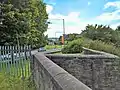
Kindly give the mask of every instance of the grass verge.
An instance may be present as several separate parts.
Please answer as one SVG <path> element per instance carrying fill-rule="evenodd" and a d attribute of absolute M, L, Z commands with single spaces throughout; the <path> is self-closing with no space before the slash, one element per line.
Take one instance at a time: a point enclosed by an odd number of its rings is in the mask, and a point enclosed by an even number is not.
<path fill-rule="evenodd" d="M 62 45 L 46 45 L 45 48 L 46 50 L 55 49 L 61 49 L 62 47 Z"/>
<path fill-rule="evenodd" d="M 0 65 L 2 65 L 1 69 L 2 67 L 2 70 L 0 72 L 0 90 L 36 90 L 35 87 L 35 86 L 30 79 L 30 74 L 31 76 L 30 71 L 30 64 L 29 60 L 24 61 L 23 63 L 22 59 L 19 63 L 15 62 L 17 63 L 10 64 L 10 67 L 8 67 L 7 68 L 6 63 L 1 63 Z M 23 77 L 24 75 L 24 79 Z M 10 69 L 7 69 L 8 68 Z M 8 70 L 10 71 L 7 71 Z"/>

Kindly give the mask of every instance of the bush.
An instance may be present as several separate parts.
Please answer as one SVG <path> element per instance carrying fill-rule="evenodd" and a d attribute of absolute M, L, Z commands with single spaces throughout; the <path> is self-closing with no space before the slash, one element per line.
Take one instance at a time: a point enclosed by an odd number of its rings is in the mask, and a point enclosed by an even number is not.
<path fill-rule="evenodd" d="M 90 40 L 92 39 L 82 37 L 83 42 L 82 40 L 82 46 L 88 48 L 89 48 L 90 44 L 93 40 Z"/>
<path fill-rule="evenodd" d="M 66 53 L 64 54 L 69 53 L 78 53 L 82 52 L 82 47 L 90 48 L 91 49 L 95 50 L 102 51 L 116 55 L 120 57 L 120 47 L 116 47 L 113 43 L 106 43 L 102 41 L 98 40 L 93 41 L 93 40 L 86 38 L 82 38 L 78 39 L 68 43 L 69 44 L 62 49 L 62 53 Z"/>
<path fill-rule="evenodd" d="M 69 42 L 67 46 L 66 46 L 62 49 L 62 53 L 66 54 L 69 53 L 81 53 L 83 49 L 82 50 L 82 45 L 83 39 L 78 39 L 76 40 L 71 41 L 73 42 Z"/>

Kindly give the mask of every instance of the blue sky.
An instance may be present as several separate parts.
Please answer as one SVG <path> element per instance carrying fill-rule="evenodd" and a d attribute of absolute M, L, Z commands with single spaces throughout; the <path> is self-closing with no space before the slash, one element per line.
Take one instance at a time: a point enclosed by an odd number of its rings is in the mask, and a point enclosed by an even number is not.
<path fill-rule="evenodd" d="M 66 32 L 64 33 L 79 33 L 84 29 L 87 24 L 100 24 L 109 25 L 113 28 L 116 28 L 119 24 L 120 26 L 120 0 L 44 0 L 44 1 L 47 5 L 47 11 L 49 15 L 49 19 L 52 23 L 49 27 L 48 31 L 45 33 L 47 33 L 49 37 L 53 37 L 55 32 L 59 32 L 57 35 L 58 37 L 61 33 L 60 32 L 62 32 L 62 20 L 54 20 L 57 19 L 65 19 L 65 24 Z"/>

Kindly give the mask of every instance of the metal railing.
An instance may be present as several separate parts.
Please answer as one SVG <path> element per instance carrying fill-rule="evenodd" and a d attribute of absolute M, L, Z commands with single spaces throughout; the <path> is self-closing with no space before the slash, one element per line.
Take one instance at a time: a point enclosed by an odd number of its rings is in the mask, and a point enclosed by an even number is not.
<path fill-rule="evenodd" d="M 18 46 L 20 47 L 16 46 L 0 46 L 0 73 L 3 73 L 16 76 L 20 76 L 20 77 L 24 78 L 30 75 L 30 66 L 31 54 L 31 50 L 30 46 Z"/>

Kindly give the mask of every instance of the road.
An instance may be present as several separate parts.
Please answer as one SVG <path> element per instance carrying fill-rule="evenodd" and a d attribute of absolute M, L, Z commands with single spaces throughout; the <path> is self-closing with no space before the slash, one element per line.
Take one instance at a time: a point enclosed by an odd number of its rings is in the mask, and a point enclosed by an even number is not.
<path fill-rule="evenodd" d="M 37 48 L 36 50 L 32 50 L 31 53 L 32 55 L 40 53 L 43 54 L 47 54 L 61 51 L 61 49 L 53 49 L 40 52 L 39 53 Z M 0 61 L 6 62 L 7 61 L 11 61 L 12 59 L 12 57 L 10 53 L 5 55 L 0 55 Z M 21 58 L 26 57 L 24 52 L 21 52 L 20 55 L 21 53 L 20 57 L 19 54 L 20 53 L 15 53 L 14 52 L 13 57 L 15 61 L 20 59 Z M 30 53 L 28 52 L 26 52 L 27 57 L 29 57 Z"/>
<path fill-rule="evenodd" d="M 42 52 L 38 52 L 38 48 L 37 50 L 32 50 L 31 53 L 33 55 L 38 53 L 47 54 L 57 52 L 61 51 L 61 49 L 55 49 L 47 50 Z"/>

